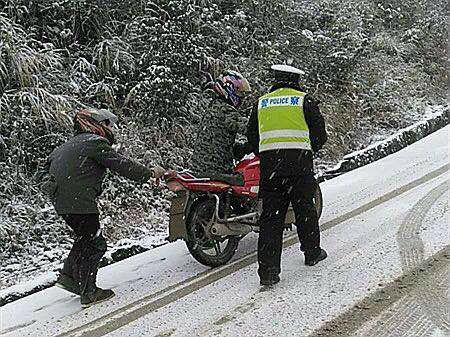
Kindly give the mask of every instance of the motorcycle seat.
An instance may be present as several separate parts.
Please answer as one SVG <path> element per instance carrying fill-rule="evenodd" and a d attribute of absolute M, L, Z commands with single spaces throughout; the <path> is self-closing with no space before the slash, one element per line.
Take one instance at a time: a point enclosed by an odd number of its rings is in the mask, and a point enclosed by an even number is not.
<path fill-rule="evenodd" d="M 245 184 L 244 177 L 240 174 L 215 174 L 210 177 L 211 180 L 223 182 L 234 186 L 244 186 Z"/>

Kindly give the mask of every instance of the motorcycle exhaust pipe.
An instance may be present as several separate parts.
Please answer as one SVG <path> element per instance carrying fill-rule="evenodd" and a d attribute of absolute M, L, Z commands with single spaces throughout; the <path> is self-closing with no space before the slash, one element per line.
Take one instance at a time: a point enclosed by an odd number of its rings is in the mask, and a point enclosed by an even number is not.
<path fill-rule="evenodd" d="M 239 221 L 248 219 L 253 218 L 258 216 L 258 212 L 254 212 L 252 213 L 246 214 L 244 215 L 227 218 L 226 221 L 224 218 L 223 222 L 239 222 Z"/>
<path fill-rule="evenodd" d="M 211 228 L 211 233 L 214 235 L 223 237 L 226 236 L 237 236 L 246 235 L 253 231 L 257 230 L 257 227 L 252 226 L 243 224 L 231 224 L 219 223 L 215 223 Z"/>
<path fill-rule="evenodd" d="M 258 231 L 259 227 L 246 224 L 239 223 L 239 221 L 250 219 L 256 220 L 258 216 L 258 212 L 254 212 L 247 214 L 239 216 L 232 217 L 225 219 L 221 219 L 219 216 L 219 210 L 220 200 L 217 195 L 212 195 L 216 198 L 215 221 L 210 230 L 213 235 L 220 236 L 237 236 L 246 235 L 253 231 Z"/>
<path fill-rule="evenodd" d="M 225 219 L 221 219 L 219 216 L 219 210 L 220 200 L 218 195 L 213 194 L 213 195 L 216 200 L 215 215 L 216 221 L 224 223 L 239 222 L 237 221 L 245 220 L 253 218 L 257 218 L 259 214 L 258 212 L 254 212 L 247 214 L 239 216 L 232 217 Z"/>

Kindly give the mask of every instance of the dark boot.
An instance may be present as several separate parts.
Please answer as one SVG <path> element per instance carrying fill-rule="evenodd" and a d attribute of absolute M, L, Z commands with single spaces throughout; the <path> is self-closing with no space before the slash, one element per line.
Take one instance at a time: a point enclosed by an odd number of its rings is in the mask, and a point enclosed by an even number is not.
<path fill-rule="evenodd" d="M 323 249 L 319 249 L 321 250 L 317 253 L 313 254 L 306 252 L 305 253 L 305 265 L 309 266 L 313 266 L 317 264 L 319 262 L 323 260 L 327 257 L 327 254 L 325 250 Z"/>
<path fill-rule="evenodd" d="M 104 301 L 111 298 L 116 294 L 110 289 L 101 289 L 96 286 L 96 280 L 98 268 L 98 264 L 93 266 L 92 267 L 92 273 L 84 274 L 85 280 L 82 284 L 81 304 L 84 309 L 90 306 Z"/>
<path fill-rule="evenodd" d="M 95 290 L 89 293 L 83 293 L 81 296 L 81 304 L 83 308 L 86 308 L 93 305 L 107 300 L 115 296 L 115 293 L 110 289 L 106 289 L 96 288 Z"/>
<path fill-rule="evenodd" d="M 262 278 L 260 278 L 260 285 L 263 286 L 272 286 L 280 282 L 280 277 L 277 275 L 270 275 L 270 276 Z"/>
<path fill-rule="evenodd" d="M 104 301 L 111 298 L 116 294 L 110 289 L 102 289 L 96 286 L 96 280 L 98 269 L 98 264 L 91 267 L 92 273 L 88 273 L 84 275 L 85 279 L 81 286 L 82 287 L 81 300 L 81 304 L 84 309 L 90 306 Z"/>
<path fill-rule="evenodd" d="M 106 300 L 114 296 L 114 292 L 111 290 L 104 290 L 96 286 L 96 279 L 100 261 L 106 250 L 106 241 L 100 233 L 99 235 L 89 240 L 83 242 L 84 245 L 78 267 L 80 284 L 81 300 L 82 307 L 86 307 Z"/>
<path fill-rule="evenodd" d="M 58 278 L 55 285 L 59 287 L 77 295 L 81 294 L 80 293 L 80 290 L 78 282 L 72 277 L 67 275 L 63 273 L 61 273 L 58 277 Z"/>
<path fill-rule="evenodd" d="M 72 248 L 68 256 L 65 260 L 63 266 L 60 277 L 57 279 L 63 277 L 62 282 L 67 282 L 67 276 L 72 280 L 71 281 L 76 283 L 78 289 L 79 287 L 78 281 L 79 275 L 78 266 L 81 258 L 82 248 L 83 248 L 82 241 L 82 237 L 76 237 L 73 244 Z"/>

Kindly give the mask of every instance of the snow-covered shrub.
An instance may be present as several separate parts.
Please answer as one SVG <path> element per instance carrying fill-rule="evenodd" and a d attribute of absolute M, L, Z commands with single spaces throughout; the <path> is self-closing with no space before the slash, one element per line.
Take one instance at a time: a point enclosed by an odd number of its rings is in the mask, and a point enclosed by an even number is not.
<path fill-rule="evenodd" d="M 236 68 L 257 81 L 262 70 L 275 60 L 278 55 L 276 39 L 282 35 L 283 30 L 274 29 L 289 8 L 271 1 L 264 5 L 251 1 L 234 1 L 231 6 L 229 2 L 181 0 L 183 1 L 161 1 L 158 6 L 151 2 L 147 3 L 143 13 L 135 17 L 126 27 L 124 37 L 139 54 L 138 68 L 140 69 L 137 82 L 129 93 L 126 108 L 143 121 L 150 123 L 167 123 L 180 118 L 188 121 L 198 115 L 201 102 L 198 72 L 198 63 L 204 55 L 219 58 L 232 68 Z"/>
<path fill-rule="evenodd" d="M 63 71 L 63 55 L 50 44 L 40 42 L 25 32 L 22 28 L 4 15 L 0 13 L 0 140 L 0 159 L 6 163 L 4 170 L 8 171 L 11 178 L 26 181 L 32 175 L 49 151 L 49 145 L 58 143 L 61 139 L 60 133 L 63 127 L 70 124 L 67 113 L 72 108 L 72 99 L 66 95 L 65 89 L 62 81 Z M 17 188 L 26 187 L 19 184 L 15 183 Z M 2 183 L 1 194 L 6 186 Z"/>

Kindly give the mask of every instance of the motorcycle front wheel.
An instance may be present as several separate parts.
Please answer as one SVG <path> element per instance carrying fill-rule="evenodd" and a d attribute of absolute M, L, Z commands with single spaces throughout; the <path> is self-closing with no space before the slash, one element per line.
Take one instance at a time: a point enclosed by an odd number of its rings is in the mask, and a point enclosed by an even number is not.
<path fill-rule="evenodd" d="M 209 222 L 213 216 L 215 209 L 215 204 L 213 200 L 204 200 L 196 204 L 191 210 L 186 223 L 187 235 L 186 244 L 189 251 L 196 260 L 202 264 L 211 267 L 216 267 L 224 265 L 233 257 L 238 246 L 240 238 L 231 236 L 218 240 L 212 239 L 207 236 L 205 229 Z"/>

